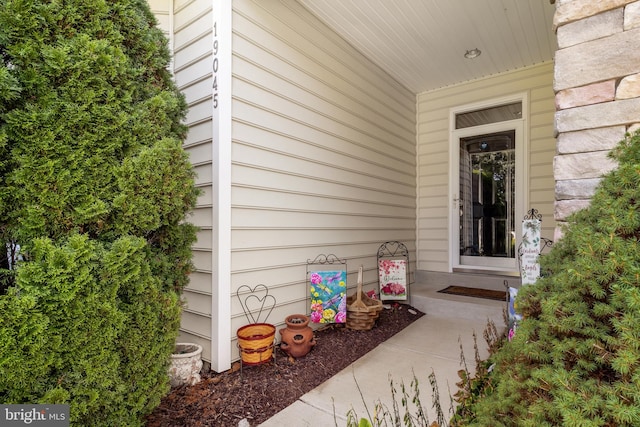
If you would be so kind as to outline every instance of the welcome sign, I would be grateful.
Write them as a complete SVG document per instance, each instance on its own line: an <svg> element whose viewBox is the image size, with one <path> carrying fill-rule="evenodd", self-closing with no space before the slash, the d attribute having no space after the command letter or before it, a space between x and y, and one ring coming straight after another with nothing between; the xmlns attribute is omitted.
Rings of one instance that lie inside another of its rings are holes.
<svg viewBox="0 0 640 427"><path fill-rule="evenodd" d="M540 241L541 219L525 219L522 224L522 243L520 251L521 253L521 277L523 285L535 283L540 276L539 253L540 255Z"/></svg>
<svg viewBox="0 0 640 427"><path fill-rule="evenodd" d="M380 289L380 300L407 300L407 261L404 259L380 259L378 262L379 279Z"/></svg>

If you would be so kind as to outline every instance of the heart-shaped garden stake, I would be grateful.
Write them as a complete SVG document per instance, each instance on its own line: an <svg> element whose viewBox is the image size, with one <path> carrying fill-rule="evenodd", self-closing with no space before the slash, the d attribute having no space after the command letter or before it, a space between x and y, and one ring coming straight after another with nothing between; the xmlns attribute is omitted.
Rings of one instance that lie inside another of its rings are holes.
<svg viewBox="0 0 640 427"><path fill-rule="evenodd" d="M246 317L248 321L255 324L260 322L261 317L266 308L268 311L262 322L265 323L271 313L276 305L276 301L275 297L269 294L268 289L264 284L260 284L252 288L247 285L240 286L237 291L237 295ZM243 298L241 298L241 293L249 293ZM254 318L254 313L258 314Z"/></svg>

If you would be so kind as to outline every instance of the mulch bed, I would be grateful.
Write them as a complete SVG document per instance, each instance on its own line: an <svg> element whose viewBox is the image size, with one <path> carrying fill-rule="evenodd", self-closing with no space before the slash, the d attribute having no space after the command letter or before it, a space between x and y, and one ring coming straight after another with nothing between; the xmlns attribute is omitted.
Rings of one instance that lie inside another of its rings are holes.
<svg viewBox="0 0 640 427"><path fill-rule="evenodd" d="M331 325L315 332L317 344L307 355L299 359L292 359L276 347L276 362L250 367L244 366L241 375L239 363L235 363L231 370L221 373L205 373L199 385L175 387L155 411L147 417L147 427L208 426L236 426L245 418L251 426L256 426L293 403L300 397L334 375L371 350L425 314L407 305L394 304L391 309L382 310L374 328L368 331L349 330L342 325Z"/></svg>

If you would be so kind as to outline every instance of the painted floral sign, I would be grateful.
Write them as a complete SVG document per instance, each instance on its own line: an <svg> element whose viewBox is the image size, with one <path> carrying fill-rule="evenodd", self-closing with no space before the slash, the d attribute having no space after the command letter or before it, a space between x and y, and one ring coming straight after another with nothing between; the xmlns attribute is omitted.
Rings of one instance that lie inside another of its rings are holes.
<svg viewBox="0 0 640 427"><path fill-rule="evenodd" d="M407 263L405 259L379 259L379 266L380 300L407 300L407 286L406 282L407 274Z"/></svg>
<svg viewBox="0 0 640 427"><path fill-rule="evenodd" d="M522 227L522 241L520 250L521 280L522 285L534 284L540 276L539 253L540 255L540 240L541 220L535 218L523 220ZM518 292L518 288L508 287L509 297L508 315L509 327L508 338L510 342L515 335L519 323L522 319L522 315L518 313L517 309L516 300Z"/></svg>
<svg viewBox="0 0 640 427"><path fill-rule="evenodd" d="M523 221L522 228L523 235L522 235L521 258L521 276L523 285L535 283L540 276L539 253L540 255L540 235L541 221L537 219L528 219Z"/></svg>
<svg viewBox="0 0 640 427"><path fill-rule="evenodd" d="M346 271L341 271L324 271L310 272L311 312L311 321L315 323L346 323Z"/></svg>

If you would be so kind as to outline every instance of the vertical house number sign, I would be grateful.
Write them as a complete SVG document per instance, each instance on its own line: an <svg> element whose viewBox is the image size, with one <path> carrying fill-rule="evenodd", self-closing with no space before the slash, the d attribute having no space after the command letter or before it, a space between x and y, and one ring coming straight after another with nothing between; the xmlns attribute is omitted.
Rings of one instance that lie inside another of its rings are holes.
<svg viewBox="0 0 640 427"><path fill-rule="evenodd" d="M213 74L213 86L212 84L213 92L213 108L216 109L218 108L218 76L219 60L218 56L219 48L217 21L214 21L213 26L214 37L213 42L213 64L212 68Z"/></svg>

